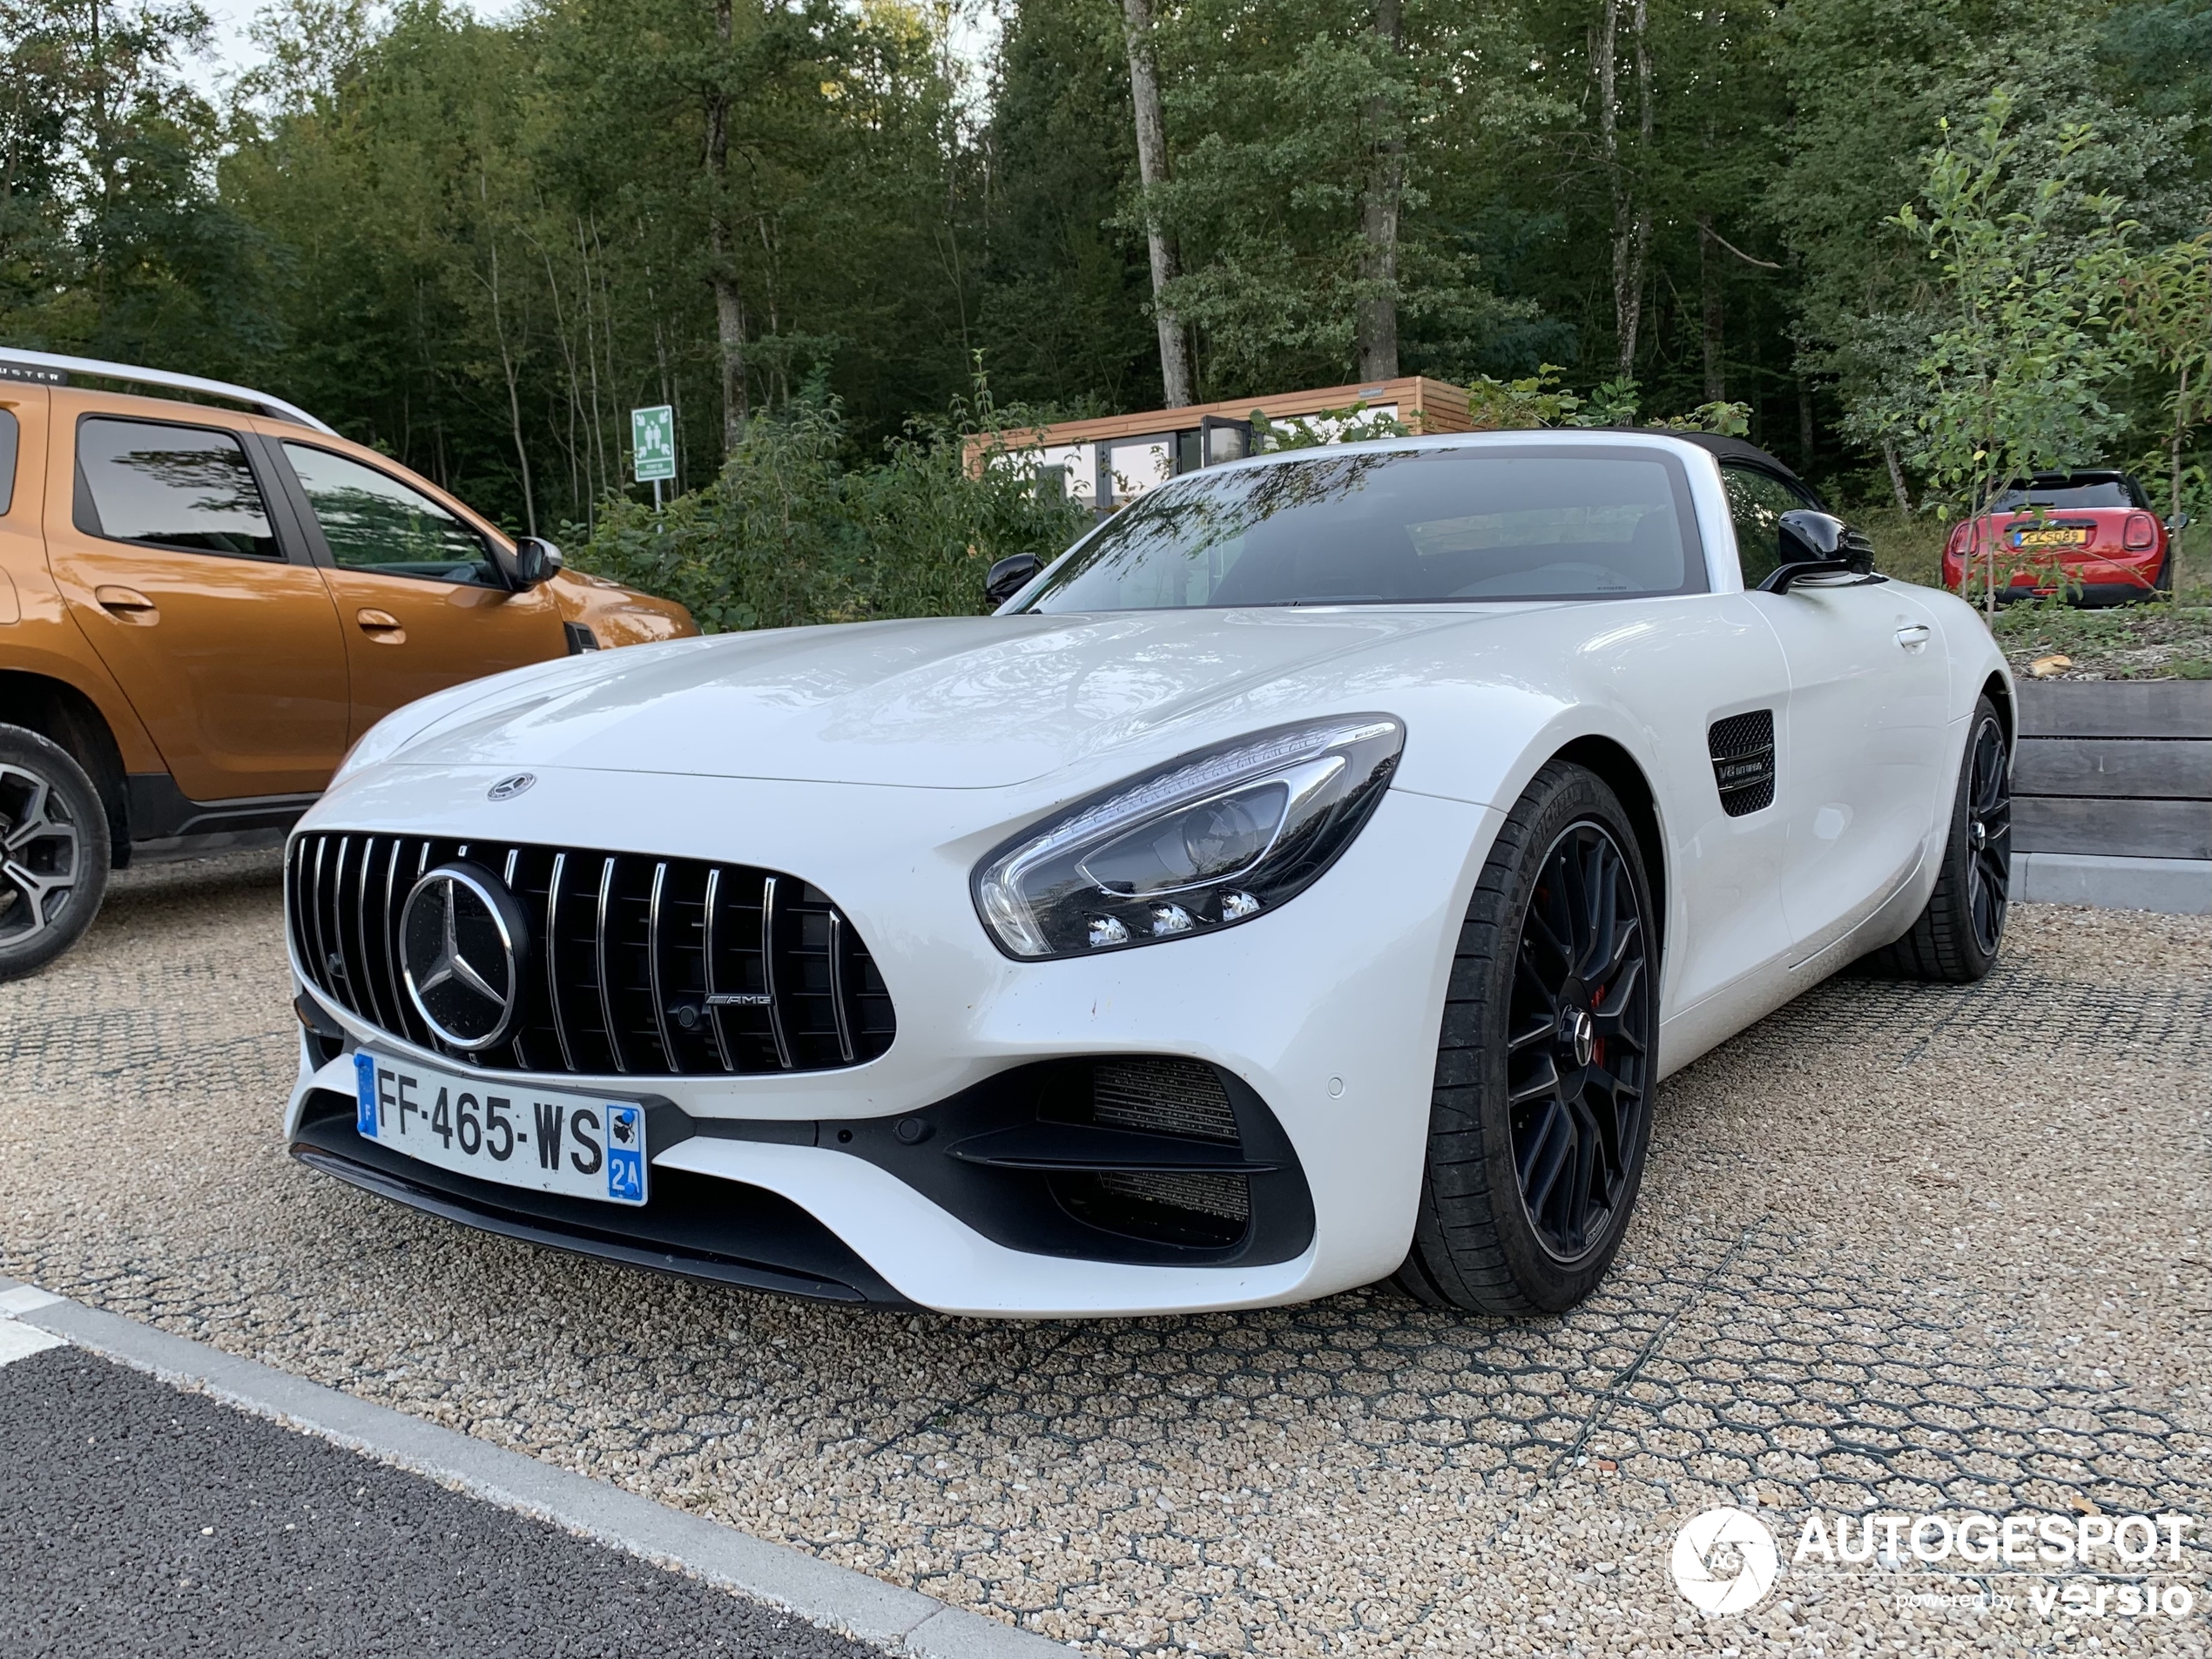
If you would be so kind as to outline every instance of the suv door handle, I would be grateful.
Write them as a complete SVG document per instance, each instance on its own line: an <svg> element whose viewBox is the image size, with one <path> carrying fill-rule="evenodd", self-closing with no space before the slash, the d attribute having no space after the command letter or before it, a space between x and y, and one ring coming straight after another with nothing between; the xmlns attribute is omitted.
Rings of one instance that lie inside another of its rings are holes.
<svg viewBox="0 0 2212 1659"><path fill-rule="evenodd" d="M158 621L158 609L153 602L138 590L121 586L102 584L94 589L94 597L99 605L119 620L140 625L150 625Z"/></svg>
<svg viewBox="0 0 2212 1659"><path fill-rule="evenodd" d="M1924 647L1929 641L1932 631L1928 625L1920 624L1911 624L1896 630L1895 638L1899 646L1907 651L1917 651Z"/></svg>
<svg viewBox="0 0 2212 1659"><path fill-rule="evenodd" d="M362 609L356 612L357 625L374 641L383 644L402 644L407 641L404 628L398 619L387 611L374 609Z"/></svg>

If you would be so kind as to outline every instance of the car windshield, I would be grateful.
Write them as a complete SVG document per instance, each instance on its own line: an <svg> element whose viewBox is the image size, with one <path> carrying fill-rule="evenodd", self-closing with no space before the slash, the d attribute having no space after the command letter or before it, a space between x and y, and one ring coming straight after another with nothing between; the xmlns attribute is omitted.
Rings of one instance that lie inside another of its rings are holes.
<svg viewBox="0 0 2212 1659"><path fill-rule="evenodd" d="M1705 590L1703 555L1684 470L1676 457L1649 447L1514 447L1341 452L1173 480L1126 508L1059 568L1023 610L1047 612L1215 607L1621 598Z"/></svg>
<svg viewBox="0 0 2212 1659"><path fill-rule="evenodd" d="M2106 477L2058 477L2036 479L2028 484L2010 486L1996 496L1990 509L1993 512L2021 511L2038 508L2067 509L2106 508L2136 508L2143 505L2124 479Z"/></svg>

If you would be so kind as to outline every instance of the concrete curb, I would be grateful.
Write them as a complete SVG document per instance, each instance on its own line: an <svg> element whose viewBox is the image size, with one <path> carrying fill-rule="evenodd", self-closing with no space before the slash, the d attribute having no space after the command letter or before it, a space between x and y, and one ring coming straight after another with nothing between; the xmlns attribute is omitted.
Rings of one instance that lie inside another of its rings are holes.
<svg viewBox="0 0 2212 1659"><path fill-rule="evenodd" d="M2013 896L2014 900L2180 914L2212 914L2212 860L2120 856L2038 851L2014 853L2013 862Z"/></svg>
<svg viewBox="0 0 2212 1659"><path fill-rule="evenodd" d="M1040 1636L613 1487L136 1322L0 1278L0 1314L164 1380L200 1389L219 1400L458 1488L507 1510L548 1521L595 1541L691 1575L913 1659L1040 1659L1067 1649Z"/></svg>

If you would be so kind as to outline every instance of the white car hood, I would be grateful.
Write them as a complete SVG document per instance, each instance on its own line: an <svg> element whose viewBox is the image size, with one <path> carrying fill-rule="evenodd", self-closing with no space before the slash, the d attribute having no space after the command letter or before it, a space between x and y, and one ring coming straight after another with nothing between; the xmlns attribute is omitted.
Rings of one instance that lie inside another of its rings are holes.
<svg viewBox="0 0 2212 1659"><path fill-rule="evenodd" d="M988 788L1022 783L1177 725L1193 725L1193 746L1215 734L1210 711L1240 730L1352 706L1387 710L1389 688L1406 684L1407 642L1446 631L1478 631L1494 638L1454 640L1455 658L1505 644L1516 606L1460 609L1210 610L917 620L787 630L636 647L576 660L564 671L526 671L511 687L494 683L443 713L385 759L401 765L556 767L911 786Z"/></svg>

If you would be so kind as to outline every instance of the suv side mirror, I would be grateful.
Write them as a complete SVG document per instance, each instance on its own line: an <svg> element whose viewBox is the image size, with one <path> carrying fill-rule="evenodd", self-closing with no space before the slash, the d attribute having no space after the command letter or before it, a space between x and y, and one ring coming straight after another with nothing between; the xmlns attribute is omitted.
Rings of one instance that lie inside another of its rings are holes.
<svg viewBox="0 0 2212 1659"><path fill-rule="evenodd" d="M1840 575L1870 576L1872 569L1872 545L1867 537L1832 515L1811 509L1797 509L1782 514L1778 526L1780 565L1759 584L1761 590L1783 593L1798 578L1813 576Z"/></svg>
<svg viewBox="0 0 2212 1659"><path fill-rule="evenodd" d="M985 598L994 609L1003 604L1030 582L1043 567L1042 561L1033 554L1023 553L1008 556L994 563L988 572L985 589Z"/></svg>
<svg viewBox="0 0 2212 1659"><path fill-rule="evenodd" d="M526 536L517 539L512 554L499 554L496 560L502 574L514 589L522 592L543 584L563 567L564 560L557 546L545 538Z"/></svg>

